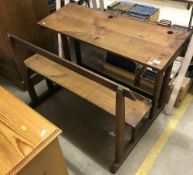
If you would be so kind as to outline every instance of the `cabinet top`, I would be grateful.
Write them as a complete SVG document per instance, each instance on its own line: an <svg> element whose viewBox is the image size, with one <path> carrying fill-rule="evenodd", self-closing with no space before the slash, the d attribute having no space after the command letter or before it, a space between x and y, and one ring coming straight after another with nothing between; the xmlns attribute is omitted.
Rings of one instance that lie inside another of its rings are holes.
<svg viewBox="0 0 193 175"><path fill-rule="evenodd" d="M45 119L39 114L12 95L7 91L0 86L0 175L7 174L16 174L20 170L31 160L43 149L58 136L62 132L58 128Z"/></svg>

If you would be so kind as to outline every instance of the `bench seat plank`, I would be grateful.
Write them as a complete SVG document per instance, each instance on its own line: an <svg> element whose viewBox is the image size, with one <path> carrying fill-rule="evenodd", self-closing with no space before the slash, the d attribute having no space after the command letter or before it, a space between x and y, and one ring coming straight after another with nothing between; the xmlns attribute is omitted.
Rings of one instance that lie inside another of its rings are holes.
<svg viewBox="0 0 193 175"><path fill-rule="evenodd" d="M52 81L56 83L66 89L72 92L86 100L102 109L115 116L115 107L116 93L100 84L93 81L73 71L48 59L47 58L37 54L36 54L26 60L25 61L26 66L32 70ZM126 97L125 99L126 115L125 119L127 123L133 127L137 127L136 126L146 114L149 110L150 107L149 100L146 99L136 94L137 100L134 101Z"/></svg>

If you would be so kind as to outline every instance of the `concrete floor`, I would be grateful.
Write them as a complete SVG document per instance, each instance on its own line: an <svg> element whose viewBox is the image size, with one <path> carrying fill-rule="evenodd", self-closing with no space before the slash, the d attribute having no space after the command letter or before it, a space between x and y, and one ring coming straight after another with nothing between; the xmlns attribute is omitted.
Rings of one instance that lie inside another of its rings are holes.
<svg viewBox="0 0 193 175"><path fill-rule="evenodd" d="M113 148L114 137L109 134L113 129L114 122L108 115L108 114L65 90L61 90L35 109L40 113L64 131L63 132L59 139L60 143L67 165L69 171L69 175L110 175L109 167L114 158L114 146ZM148 174L151 175L170 175L174 174L179 175L193 175L193 168L192 164L193 160L193 122L192 118L193 108L193 102L190 105L170 137L166 144L156 158ZM116 174L119 175L134 175L137 171L144 160L155 144L170 120L172 119L172 116L167 116L162 113L157 119L129 156ZM20 90L2 78L0 78L0 85L4 87L27 103L30 101L27 93ZM99 69L101 69L101 63L102 59L96 64L93 60L93 55L104 58L104 53L100 51L96 51L92 49L92 57L86 60L86 62ZM182 3L170 2L165 1L167 6L169 3L170 11L175 10L173 6L176 6L178 11L183 9L183 15L190 12L185 9L186 5ZM45 83L40 83L36 88L39 94L45 90ZM164 9L164 1L159 2L153 1L155 5L158 4ZM187 23L187 18L178 20L178 24ZM85 53L87 56L91 54L91 51ZM151 1L147 1L144 3L150 3ZM164 15L164 11L160 13ZM170 12L167 16L170 17ZM176 15L172 15L173 18Z"/></svg>

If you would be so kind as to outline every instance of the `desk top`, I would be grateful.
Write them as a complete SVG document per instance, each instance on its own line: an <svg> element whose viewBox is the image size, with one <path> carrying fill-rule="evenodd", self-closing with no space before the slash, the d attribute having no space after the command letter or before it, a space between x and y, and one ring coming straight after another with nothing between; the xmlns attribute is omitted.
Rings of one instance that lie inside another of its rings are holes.
<svg viewBox="0 0 193 175"><path fill-rule="evenodd" d="M7 91L0 86L0 174L2 175L7 174L11 175L16 174L31 160L43 149L60 134L60 130L38 114L29 107L12 95Z"/></svg>
<svg viewBox="0 0 193 175"><path fill-rule="evenodd" d="M130 18L121 16L109 18L109 14L93 9L73 4L68 4L59 10L39 22L40 25L79 40L90 44L116 54L137 62L144 65L154 68L158 70L163 70L168 63L173 58L175 54L183 44L189 37L190 33L177 30L152 24L131 19Z"/></svg>

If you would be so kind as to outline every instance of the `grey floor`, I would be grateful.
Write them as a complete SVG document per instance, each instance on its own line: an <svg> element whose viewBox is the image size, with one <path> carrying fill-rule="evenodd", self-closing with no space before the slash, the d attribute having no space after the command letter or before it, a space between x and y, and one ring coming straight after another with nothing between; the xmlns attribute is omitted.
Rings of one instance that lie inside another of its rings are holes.
<svg viewBox="0 0 193 175"><path fill-rule="evenodd" d="M108 114L85 101L84 100L65 90L61 90L37 107L36 110L50 121L63 130L62 134L59 138L61 148L68 167L69 175L110 175L109 167L114 158L113 150L114 151L113 142L114 144L114 138L111 133L114 126L114 122ZM193 103L191 103L169 139L154 162L148 174L151 175L193 175L193 115ZM119 175L134 175L160 136L170 120L171 120L172 116L167 116L162 113L156 120L148 131L137 145L116 174ZM104 61L105 53L83 45L84 57L90 58L85 60L86 63L99 70L103 69L101 63ZM0 85L4 87L28 104L30 101L28 94L22 91L6 80L0 77ZM45 89L45 81L36 86L36 90L40 95ZM94 61L96 57L100 58L98 62ZM176 5L181 7L185 7L184 3L181 6L178 4ZM162 5L162 1L158 4ZM127 131L129 134L129 127ZM174 2L175 7L176 2Z"/></svg>

